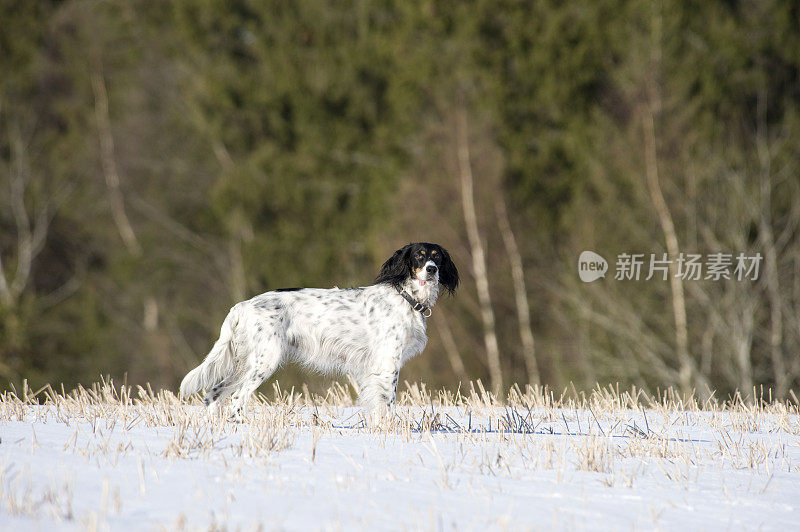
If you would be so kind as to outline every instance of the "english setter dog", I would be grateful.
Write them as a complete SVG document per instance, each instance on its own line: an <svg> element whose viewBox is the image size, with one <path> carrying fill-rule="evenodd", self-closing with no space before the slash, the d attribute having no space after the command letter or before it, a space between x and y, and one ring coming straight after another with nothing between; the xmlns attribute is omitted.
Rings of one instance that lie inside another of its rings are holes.
<svg viewBox="0 0 800 532"><path fill-rule="evenodd" d="M211 415L218 413L221 401L232 394L231 417L241 422L245 403L250 395L285 362L293 361L324 374L338 373L352 376L359 386L360 401L379 417L394 412L399 371L405 362L423 350L427 343L426 322L442 288L452 295L459 282L458 272L447 251L439 245L428 243L412 243L398 250L383 265L373 285L346 289L293 288L270 291L235 305L224 320L219 338L202 363L186 375L179 389L184 396L207 388L204 401Z"/></svg>

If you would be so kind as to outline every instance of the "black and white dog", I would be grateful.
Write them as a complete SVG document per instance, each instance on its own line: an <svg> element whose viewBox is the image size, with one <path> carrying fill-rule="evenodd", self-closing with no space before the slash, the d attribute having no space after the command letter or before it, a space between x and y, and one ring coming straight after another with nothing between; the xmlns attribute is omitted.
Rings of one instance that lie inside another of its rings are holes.
<svg viewBox="0 0 800 532"><path fill-rule="evenodd" d="M210 388L204 399L210 414L217 414L221 400L232 394L232 418L241 421L244 406L249 396L285 362L294 361L325 374L336 373L350 375L359 384L360 401L378 417L394 411L399 371L405 362L423 350L427 342L426 322L442 288L452 294L459 283L458 272L447 251L439 245L427 243L412 243L398 250L383 265L372 286L344 289L287 289L271 291L235 305L224 320L219 338L203 362L183 379L180 390L185 395Z"/></svg>

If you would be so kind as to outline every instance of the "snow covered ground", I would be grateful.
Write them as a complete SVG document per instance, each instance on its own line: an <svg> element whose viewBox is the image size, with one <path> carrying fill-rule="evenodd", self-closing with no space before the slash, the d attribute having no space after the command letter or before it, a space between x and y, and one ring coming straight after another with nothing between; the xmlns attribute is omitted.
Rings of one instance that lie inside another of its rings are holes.
<svg viewBox="0 0 800 532"><path fill-rule="evenodd" d="M772 404L758 406L681 403L674 399L657 402L640 394L598 390L581 400L560 400L548 392L513 393L503 405L474 390L467 396L433 395L414 385L404 394L395 424L377 430L363 427L359 411L345 394L332 392L325 398L283 394L273 401L253 400L247 424L206 419L196 401L182 404L168 392L155 395L106 384L64 395L47 390L25 400L6 393L0 402L0 530L61 529L124 530L379 529L572 529L625 530L797 529L800 518L800 417L795 406Z"/></svg>

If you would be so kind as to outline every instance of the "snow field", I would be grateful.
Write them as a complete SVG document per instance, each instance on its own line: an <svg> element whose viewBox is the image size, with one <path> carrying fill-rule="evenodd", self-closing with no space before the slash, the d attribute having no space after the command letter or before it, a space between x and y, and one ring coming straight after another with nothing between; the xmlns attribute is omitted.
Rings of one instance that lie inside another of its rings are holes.
<svg viewBox="0 0 800 532"><path fill-rule="evenodd" d="M249 405L248 422L241 424L206 417L196 398L182 402L171 393L121 387L105 382L66 394L47 388L35 393L4 393L0 399L0 530L42 529L77 530L248 530L433 529L437 530L522 529L794 529L800 521L800 418L796 404L759 401L705 402L683 400L673 393L654 399L634 390L597 389L588 395L558 395L546 389L513 389L502 404L477 383L468 393L428 392L423 385L405 385L394 421L368 428L347 390L336 384L325 397L276 389L274 398L255 397Z"/></svg>

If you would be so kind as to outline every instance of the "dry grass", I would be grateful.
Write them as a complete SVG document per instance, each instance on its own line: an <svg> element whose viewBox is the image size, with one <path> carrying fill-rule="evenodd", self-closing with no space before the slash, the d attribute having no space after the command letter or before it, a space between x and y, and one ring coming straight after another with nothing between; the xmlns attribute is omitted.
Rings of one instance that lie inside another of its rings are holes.
<svg viewBox="0 0 800 532"><path fill-rule="evenodd" d="M317 433L345 428L376 433L389 432L413 439L424 433L453 433L466 440L480 435L541 434L587 436L593 447L604 446L604 438L615 436L627 439L620 456L671 458L683 448L680 436L666 437L665 433L692 429L709 430L720 434L718 453L731 457L743 455L736 451L737 442L728 433L778 432L800 436L800 413L795 403L763 400L744 402L738 394L733 400L700 402L694 397L682 397L671 389L658 396L650 396L634 388L625 392L613 387L599 388L587 393L564 390L558 394L546 387L526 387L524 393L516 384L502 401L486 390L479 380L466 389L429 391L424 384L406 382L398 397L398 412L393 421L370 427L353 398L355 394L350 387L336 383L323 395L281 389L275 382L271 399L260 393L250 400L247 423L238 426L223 417L207 418L197 395L183 400L168 390L153 391L149 386L116 386L112 380L103 380L87 388L80 386L69 392L57 391L48 385L34 392L25 385L20 393L13 389L0 394L0 421L88 423L96 434L111 433L118 427L128 432L136 428L174 427L174 435L164 456L179 458L204 456L221 446L227 432L247 427L246 437L235 445L238 456L258 457L292 446L293 435L300 427L314 427ZM99 437L89 451L110 455L126 453L126 448ZM766 451L754 446L746 462L756 467ZM650 426L650 419L658 419L656 426Z"/></svg>

